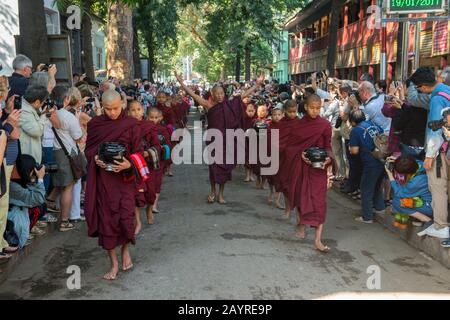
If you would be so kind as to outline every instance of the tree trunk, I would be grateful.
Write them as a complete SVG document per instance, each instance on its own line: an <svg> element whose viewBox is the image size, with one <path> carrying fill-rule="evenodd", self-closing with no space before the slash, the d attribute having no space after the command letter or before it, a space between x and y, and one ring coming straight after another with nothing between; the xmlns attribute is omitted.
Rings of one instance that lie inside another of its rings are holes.
<svg viewBox="0 0 450 320"><path fill-rule="evenodd" d="M92 23L90 15L91 15L91 10L92 0L84 0L83 2L84 10L82 20L81 30L83 39L82 45L83 55L83 68L85 73L87 77L91 79L95 79L94 64L93 54L92 33Z"/></svg>
<svg viewBox="0 0 450 320"><path fill-rule="evenodd" d="M245 81L250 81L251 77L251 44L249 43L247 43L245 47Z"/></svg>
<svg viewBox="0 0 450 320"><path fill-rule="evenodd" d="M235 74L235 78L236 82L240 82L241 68L241 52L240 48L237 48L236 53L236 57Z"/></svg>
<svg viewBox="0 0 450 320"><path fill-rule="evenodd" d="M142 74L140 58L140 54L138 36L138 29L133 18L133 51L134 71L134 77L137 78L142 78Z"/></svg>
<svg viewBox="0 0 450 320"><path fill-rule="evenodd" d="M133 51L129 48L133 48L133 37L132 14L130 7L120 2L110 2L108 10L107 53L107 61L108 75L119 78L125 85L132 85L134 76Z"/></svg>
<svg viewBox="0 0 450 320"><path fill-rule="evenodd" d="M19 12L19 20L20 36L16 54L23 54L29 57L33 62L33 66L35 67L40 63L50 63L48 51L49 51L44 4L43 0L19 0L18 4Z"/></svg>
<svg viewBox="0 0 450 320"><path fill-rule="evenodd" d="M148 51L148 80L153 83L154 83L154 78L153 76L155 68L154 44L153 37L153 31L149 26L149 28L146 32L146 37L145 35L147 49Z"/></svg>

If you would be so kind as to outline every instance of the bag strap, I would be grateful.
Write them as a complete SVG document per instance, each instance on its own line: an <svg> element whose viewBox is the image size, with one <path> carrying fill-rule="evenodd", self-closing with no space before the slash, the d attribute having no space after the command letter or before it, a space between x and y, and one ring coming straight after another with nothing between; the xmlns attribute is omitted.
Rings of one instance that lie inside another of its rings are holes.
<svg viewBox="0 0 450 320"><path fill-rule="evenodd" d="M69 159L70 157L70 155L67 150L61 139L58 134L55 128L53 127L52 126L52 131L53 131L57 140L65 154Z"/></svg>
<svg viewBox="0 0 450 320"><path fill-rule="evenodd" d="M436 94L439 95L445 98L450 101L450 95L448 93L441 91Z"/></svg>

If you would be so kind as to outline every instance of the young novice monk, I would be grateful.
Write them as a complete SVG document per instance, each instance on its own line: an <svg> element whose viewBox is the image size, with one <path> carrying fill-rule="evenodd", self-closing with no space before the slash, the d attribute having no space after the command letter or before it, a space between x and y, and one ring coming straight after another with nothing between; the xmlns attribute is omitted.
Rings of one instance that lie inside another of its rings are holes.
<svg viewBox="0 0 450 320"><path fill-rule="evenodd" d="M161 148L158 137L157 128L155 124L149 121L144 118L144 109L141 103L135 100L128 103L128 115L138 120L141 128L141 139L143 146L143 156L148 162L149 158L148 150L152 147L154 147L159 151ZM156 197L156 196L153 186L152 188L153 181L150 179L146 181L141 181L136 184L137 189L135 214L136 218L136 227L135 234L137 235L140 231L142 227L140 216L140 212L142 208L147 207L146 212L148 225L154 224L154 219L152 210Z"/></svg>
<svg viewBox="0 0 450 320"><path fill-rule="evenodd" d="M264 185L267 178L262 176L261 175L261 164L259 160L259 154L260 142L258 138L258 163L252 166L253 172L257 177L256 186L257 189L264 189ZM257 112L257 118L254 123L259 122L263 122L267 124L268 126L269 122L267 118L268 116L268 108L266 104L263 103L258 105ZM270 134L268 129L266 134Z"/></svg>
<svg viewBox="0 0 450 320"><path fill-rule="evenodd" d="M161 147L161 151L164 143L168 146L171 151L172 149L171 138L168 130L165 126L161 124L163 117L162 113L159 109L155 108L150 108L148 115L148 120L155 124L157 129L158 138L160 141ZM151 179L153 182L152 187L155 193L155 199L152 210L153 213L159 213L158 207L158 203L161 191L161 188L163 180L163 173L167 165L170 160L164 160L160 156L160 162L159 169L153 170L151 173ZM164 140L162 144L161 145L161 140Z"/></svg>
<svg viewBox="0 0 450 320"><path fill-rule="evenodd" d="M287 162L285 166L283 163L283 152L286 148L288 139L293 127L297 125L297 121L299 120L297 110L297 104L295 100L288 100L284 105L284 115L282 119L278 122L272 122L271 126L271 130L278 129L279 131L279 142L280 164L280 169L277 174L273 176L271 180L276 192L282 192L284 196L285 204L285 212L283 216L284 219L289 219L292 211L288 198L285 192L284 192L281 178L281 174L284 169L289 170L288 164Z"/></svg>
<svg viewBox="0 0 450 320"><path fill-rule="evenodd" d="M256 110L254 105L252 104L248 104L245 109L244 122L243 130L245 131L253 128L254 121L256 120ZM247 138L246 141L246 162L245 166L246 176L244 182L248 182L253 181L252 167L249 163L248 155L249 147L249 142Z"/></svg>
<svg viewBox="0 0 450 320"><path fill-rule="evenodd" d="M326 212L326 197L328 181L327 170L332 163L331 140L331 126L328 121L320 117L320 112L322 104L321 98L313 93L306 101L305 108L306 112L305 116L301 119L294 120L295 123L289 133L289 137L285 138L282 154L280 177L282 188L289 200L289 203L292 208L297 208L299 215L297 236L301 238L305 238L305 228L307 224L316 229L315 240L315 248L321 252L327 252L331 249L322 243L322 235ZM321 168L313 168L309 160L306 155L305 151L312 147L317 147L325 149L328 155Z"/></svg>
<svg viewBox="0 0 450 320"><path fill-rule="evenodd" d="M268 202L270 206L273 202L274 196L275 198L275 204L276 208L282 209L286 209L280 204L281 192L276 192L275 189L274 182L273 180L274 176L269 176L268 179L269 186L270 192L268 199ZM277 127L281 120L283 119L284 115L283 110L279 108L274 108L272 111L271 121L269 127L271 130Z"/></svg>

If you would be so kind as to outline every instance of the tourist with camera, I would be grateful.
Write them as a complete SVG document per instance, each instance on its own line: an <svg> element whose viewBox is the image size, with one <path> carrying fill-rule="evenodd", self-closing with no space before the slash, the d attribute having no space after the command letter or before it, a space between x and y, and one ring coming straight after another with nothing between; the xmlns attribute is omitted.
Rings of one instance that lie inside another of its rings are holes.
<svg viewBox="0 0 450 320"><path fill-rule="evenodd" d="M50 121L55 126L59 126L58 116L57 116L55 107L48 103L46 104L49 94L46 87L42 86L34 85L28 87L22 100L22 113L20 119L20 126L21 130L20 141L21 150L22 154L30 154L38 163L42 163L42 152L41 139L44 133L45 122Z"/></svg>
<svg viewBox="0 0 450 320"><path fill-rule="evenodd" d="M102 277L107 280L115 280L119 270L116 248L121 246L122 266L123 271L130 270L133 266L129 250L129 243L135 243L135 188L134 171L129 157L133 154L143 152L142 144L140 138L140 128L136 119L128 117L122 107L122 100L120 94L113 90L107 90L102 97L102 106L105 114L94 118L88 123L88 129L86 147L86 153L88 164L87 184L85 204L85 214L88 227L88 236L99 238L99 245L108 251L111 264L110 270ZM107 142L122 147L123 152L105 154L106 149L101 147ZM113 163L111 158L117 158Z"/></svg>
<svg viewBox="0 0 450 320"><path fill-rule="evenodd" d="M386 164L385 169L392 187L393 195L393 201L392 205L393 213L398 213L408 215L424 223L426 227L430 226L432 222L433 211L431 206L432 196L428 188L428 184L426 172L423 166L423 162L410 155L402 155L396 159L394 158L388 158Z"/></svg>
<svg viewBox="0 0 450 320"><path fill-rule="evenodd" d="M361 194L362 216L355 218L356 221L370 224L373 223L374 217L373 208L378 213L385 213L385 203L383 197L382 186L384 175L384 167L381 161L374 157L372 153L375 148L374 138L379 134L383 133L383 129L370 120L366 120L366 114L361 110L354 110L350 113L349 120L353 127L350 134L349 146L351 155L360 155L362 163L362 174L360 186Z"/></svg>
<svg viewBox="0 0 450 320"><path fill-rule="evenodd" d="M60 231L68 231L73 229L74 225L69 222L69 218L79 218L80 212L76 212L76 217L70 217L73 197L73 187L80 177L75 177L71 162L78 156L80 152L77 144L81 139L83 135L78 118L68 110L70 103L69 87L65 85L57 85L51 94L51 98L57 108L57 115L61 124L60 128L52 128L55 137L54 142L54 158L58 168L56 172L52 174L52 182L54 187L60 189L60 200L61 218Z"/></svg>
<svg viewBox="0 0 450 320"><path fill-rule="evenodd" d="M1 75L0 78L0 103L3 103L6 99L6 105L4 109L0 109L0 113L1 117L0 122L0 144L0 152L3 155L0 162L0 166L4 166L4 177L6 185L6 190L0 190L4 193L0 200L0 260L11 258L10 253L13 253L18 250L18 247L9 245L3 237L6 228L9 200L9 185L10 179L19 151L19 147L18 140L20 135L20 131L18 124L21 111L14 109L15 96L12 96L7 100L9 83L7 76Z"/></svg>
<svg viewBox="0 0 450 320"><path fill-rule="evenodd" d="M43 180L45 173L45 167L38 164L32 156L23 154L18 157L11 179L10 188L10 198L9 200L10 206L8 214L8 220L14 221L14 230L20 240L18 246L21 248L29 244L30 232L31 227L30 222L29 209L42 206L45 202L45 189Z"/></svg>
<svg viewBox="0 0 450 320"><path fill-rule="evenodd" d="M419 91L426 94L430 94L430 101L428 117L428 126L426 134L426 157L424 163L424 167L427 172L429 186L433 199L432 203L434 218L434 224L423 231L419 235L427 235L439 238L445 239L449 238L448 207L450 196L449 179L450 181L450 162L446 155L448 148L441 129L433 130L432 122L442 120L444 108L450 107L450 87L437 81L433 70L430 68L421 67L409 78Z"/></svg>

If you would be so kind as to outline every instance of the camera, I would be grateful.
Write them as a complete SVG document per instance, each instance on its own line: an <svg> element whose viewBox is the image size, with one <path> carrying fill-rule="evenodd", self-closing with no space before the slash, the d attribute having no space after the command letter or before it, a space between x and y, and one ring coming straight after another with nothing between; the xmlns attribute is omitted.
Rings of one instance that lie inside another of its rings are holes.
<svg viewBox="0 0 450 320"><path fill-rule="evenodd" d="M441 127L447 127L445 128L450 129L450 108L447 108L443 110L442 114L443 118L440 120L434 121L430 121L428 124L428 128L429 128L433 131L437 131L441 129L443 128Z"/></svg>
<svg viewBox="0 0 450 320"><path fill-rule="evenodd" d="M59 169L57 164L55 163L48 163L50 164L45 164L45 172L48 173L56 173L58 170ZM42 165L36 165L36 169L39 170L44 166Z"/></svg>
<svg viewBox="0 0 450 320"><path fill-rule="evenodd" d="M387 160L386 159L385 166L388 170L392 172L394 169L394 162Z"/></svg>
<svg viewBox="0 0 450 320"><path fill-rule="evenodd" d="M16 110L20 110L22 107L22 96L20 96L16 95L14 101L14 109Z"/></svg>
<svg viewBox="0 0 450 320"><path fill-rule="evenodd" d="M105 142L100 145L98 155L101 161L103 161L106 165L106 171L113 172L113 166L115 165L115 161L122 162L124 157L126 153L126 148L123 144L116 142Z"/></svg>
<svg viewBox="0 0 450 320"><path fill-rule="evenodd" d="M53 65L51 64L45 64L41 71L48 72L49 68Z"/></svg>
<svg viewBox="0 0 450 320"><path fill-rule="evenodd" d="M317 147L312 147L305 150L306 156L311 162L313 168L321 168L326 160L328 156L327 152L325 149Z"/></svg>
<svg viewBox="0 0 450 320"><path fill-rule="evenodd" d="M89 112L93 110L95 105L95 98L92 97L92 98L87 99L85 104L84 109L85 112Z"/></svg>

